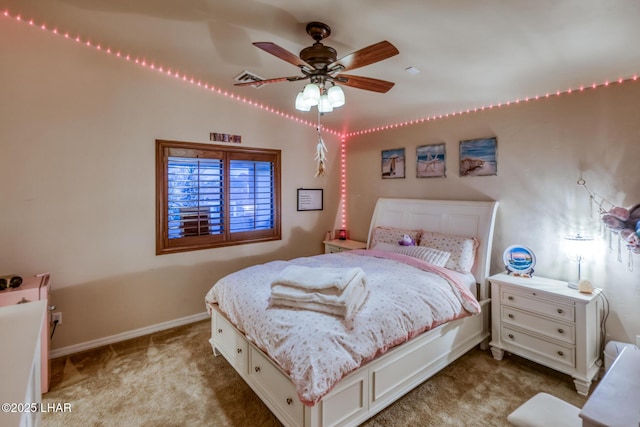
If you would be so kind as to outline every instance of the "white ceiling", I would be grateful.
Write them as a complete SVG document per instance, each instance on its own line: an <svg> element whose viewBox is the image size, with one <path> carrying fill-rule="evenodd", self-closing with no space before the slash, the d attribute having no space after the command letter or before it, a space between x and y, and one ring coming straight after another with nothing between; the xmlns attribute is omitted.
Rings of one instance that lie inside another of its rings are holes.
<svg viewBox="0 0 640 427"><path fill-rule="evenodd" d="M365 0L44 0L0 0L0 9L69 34L187 74L199 80L314 121L316 112L300 113L293 108L294 97L306 82L281 82L260 87L233 87L234 76L246 70L265 78L299 75L297 68L253 46L251 42L270 41L296 54L314 42L305 32L307 22L320 21L330 25L333 34L322 43L336 48L340 57L385 39L399 48L400 54L383 61L348 73L395 82L395 86L385 94L345 87L346 105L323 117L324 126L343 131L355 131L527 98L631 77L640 72L640 0ZM409 67L417 68L421 73L413 75L404 70Z"/></svg>

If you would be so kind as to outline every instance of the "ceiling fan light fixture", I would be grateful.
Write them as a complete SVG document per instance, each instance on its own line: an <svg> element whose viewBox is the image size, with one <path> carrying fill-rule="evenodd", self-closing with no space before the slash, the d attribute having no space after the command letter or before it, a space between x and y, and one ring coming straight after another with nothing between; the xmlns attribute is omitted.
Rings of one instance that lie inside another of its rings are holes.
<svg viewBox="0 0 640 427"><path fill-rule="evenodd" d="M310 111L311 107L311 105L304 100L303 92L299 92L297 96L296 97L295 104L295 108L300 111L306 111L304 112Z"/></svg>
<svg viewBox="0 0 640 427"><path fill-rule="evenodd" d="M316 41L312 45L302 49L298 55L272 42L253 42L254 46L298 68L302 75L265 79L255 76L250 76L250 80L238 83L234 86L249 86L260 87L266 84L288 81L293 82L310 79L309 83L305 86L301 94L296 95L295 108L300 111L310 111L311 107L318 106L320 113L328 112L345 104L345 96L341 87L334 85L337 81L341 85L381 93L385 93L395 86L393 82L361 76L342 74L344 72L367 66L389 58L399 53L398 49L386 40L362 48L339 58L335 49L321 42L332 34L329 26L323 23L314 21L307 24L306 29L307 34ZM326 99L320 107L321 94ZM413 67L409 67L409 71L417 71Z"/></svg>
<svg viewBox="0 0 640 427"><path fill-rule="evenodd" d="M342 107L345 103L345 96L343 90L338 86L335 85L328 89L327 94L330 104L334 108Z"/></svg>
<svg viewBox="0 0 640 427"><path fill-rule="evenodd" d="M320 100L318 106L318 110L321 114L322 113L332 112L333 110L331 103L327 94L323 94L320 98Z"/></svg>
<svg viewBox="0 0 640 427"><path fill-rule="evenodd" d="M303 94L303 100L310 106L316 106L319 102L321 97L320 88L317 84L313 83L309 83L304 87Z"/></svg>

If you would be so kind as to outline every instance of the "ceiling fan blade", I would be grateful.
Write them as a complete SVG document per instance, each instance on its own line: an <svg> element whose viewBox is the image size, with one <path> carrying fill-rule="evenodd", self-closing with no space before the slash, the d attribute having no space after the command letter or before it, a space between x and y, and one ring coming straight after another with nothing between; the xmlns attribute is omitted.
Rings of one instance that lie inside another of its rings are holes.
<svg viewBox="0 0 640 427"><path fill-rule="evenodd" d="M340 74L333 79L341 84L352 87L381 93L387 93L395 84L395 83L383 80L366 77L351 75Z"/></svg>
<svg viewBox="0 0 640 427"><path fill-rule="evenodd" d="M343 71L350 70L362 67L373 63L378 62L393 56L399 53L398 49L388 41L383 41L361 49L345 56L331 64L326 68L331 69L337 66L341 66Z"/></svg>
<svg viewBox="0 0 640 427"><path fill-rule="evenodd" d="M313 67L303 60L296 55L285 49L271 42L254 42L253 45L281 59L294 65L302 68L313 69Z"/></svg>
<svg viewBox="0 0 640 427"><path fill-rule="evenodd" d="M282 77L270 79L252 81L234 84L234 86L260 86L264 84L275 83L285 81L292 81L290 82L302 80L309 78L306 76L291 76L289 77Z"/></svg>

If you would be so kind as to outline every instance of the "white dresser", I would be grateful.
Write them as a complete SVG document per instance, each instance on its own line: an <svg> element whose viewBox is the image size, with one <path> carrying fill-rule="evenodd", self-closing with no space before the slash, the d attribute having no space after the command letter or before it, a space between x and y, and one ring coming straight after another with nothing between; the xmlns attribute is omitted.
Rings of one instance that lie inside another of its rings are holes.
<svg viewBox="0 0 640 427"><path fill-rule="evenodd" d="M45 300L13 305L0 308L0 342L2 346L2 357L0 365L0 402L3 406L0 416L0 425L8 427L18 426L23 427L39 426L41 422L40 404L41 400L41 334L47 311L47 304Z"/></svg>
<svg viewBox="0 0 640 427"><path fill-rule="evenodd" d="M40 275L25 277L21 286L17 288L0 291L0 307L15 305L35 301L44 301L48 304L50 289L50 275L45 273ZM49 318L48 315L44 317L41 333L41 385L42 393L48 392L49 388L49 376L50 372L49 365L49 350L50 342Z"/></svg>
<svg viewBox="0 0 640 427"><path fill-rule="evenodd" d="M600 323L602 312L602 302L599 297L601 290L596 288L592 294L585 294L568 287L566 282L534 276L530 278L516 277L502 273L490 277L491 291L492 338L490 344L494 358L501 361L505 351L518 355L572 376L578 393L587 396L592 381L599 371Z"/></svg>

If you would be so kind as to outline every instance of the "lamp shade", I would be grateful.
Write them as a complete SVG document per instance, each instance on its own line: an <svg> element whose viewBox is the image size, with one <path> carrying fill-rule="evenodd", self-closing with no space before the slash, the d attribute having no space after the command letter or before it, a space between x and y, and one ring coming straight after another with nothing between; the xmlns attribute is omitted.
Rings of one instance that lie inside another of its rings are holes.
<svg viewBox="0 0 640 427"><path fill-rule="evenodd" d="M318 85L314 83L310 83L305 86L303 93L303 98L305 102L310 106L314 106L319 104L320 98L320 89Z"/></svg>
<svg viewBox="0 0 640 427"><path fill-rule="evenodd" d="M304 99L303 92L299 92L297 96L296 97L295 104L295 108L300 111L310 111L311 107L311 105L307 103Z"/></svg>
<svg viewBox="0 0 640 427"><path fill-rule="evenodd" d="M593 244L594 238L590 236L579 234L564 236L564 250L570 260L577 263L578 268L577 281L568 281L568 287L575 289L579 289L582 276L582 263L590 259L593 255Z"/></svg>
<svg viewBox="0 0 640 427"><path fill-rule="evenodd" d="M338 86L333 86L328 89L327 93L330 103L333 108L337 108L343 106L345 103L345 96L343 90Z"/></svg>
<svg viewBox="0 0 640 427"><path fill-rule="evenodd" d="M591 258L593 254L593 246L592 244L594 239L592 236L579 234L564 236L564 249L567 256L573 261L580 263Z"/></svg>
<svg viewBox="0 0 640 427"><path fill-rule="evenodd" d="M325 113L333 111L333 108L329 100L329 99L328 95L324 94L320 97L319 105L318 103L318 109L320 113Z"/></svg>

